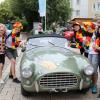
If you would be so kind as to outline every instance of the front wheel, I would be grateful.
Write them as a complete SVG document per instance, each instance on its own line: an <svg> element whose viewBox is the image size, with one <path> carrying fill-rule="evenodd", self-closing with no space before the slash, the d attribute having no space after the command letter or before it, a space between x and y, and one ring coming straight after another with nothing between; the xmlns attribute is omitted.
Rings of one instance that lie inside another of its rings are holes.
<svg viewBox="0 0 100 100"><path fill-rule="evenodd" d="M21 94L24 96L30 96L31 93L26 91L21 84Z"/></svg>
<svg viewBox="0 0 100 100"><path fill-rule="evenodd" d="M82 94L83 93L87 93L89 91L90 87L80 90Z"/></svg>

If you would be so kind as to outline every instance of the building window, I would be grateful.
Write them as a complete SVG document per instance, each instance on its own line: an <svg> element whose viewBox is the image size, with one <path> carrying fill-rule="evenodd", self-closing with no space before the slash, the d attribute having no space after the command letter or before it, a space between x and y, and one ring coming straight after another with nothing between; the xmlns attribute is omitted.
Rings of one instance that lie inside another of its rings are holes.
<svg viewBox="0 0 100 100"><path fill-rule="evenodd" d="M98 10L100 10L100 2L98 2Z"/></svg>
<svg viewBox="0 0 100 100"><path fill-rule="evenodd" d="M80 16L80 10L76 10L76 16Z"/></svg>
<svg viewBox="0 0 100 100"><path fill-rule="evenodd" d="M80 5L80 0L76 0L77 5Z"/></svg>
<svg viewBox="0 0 100 100"><path fill-rule="evenodd" d="M94 10L98 11L99 9L100 11L100 2L97 2L93 5L94 7L93 6Z"/></svg>
<svg viewBox="0 0 100 100"><path fill-rule="evenodd" d="M94 10L95 8L95 3L93 6Z"/></svg>

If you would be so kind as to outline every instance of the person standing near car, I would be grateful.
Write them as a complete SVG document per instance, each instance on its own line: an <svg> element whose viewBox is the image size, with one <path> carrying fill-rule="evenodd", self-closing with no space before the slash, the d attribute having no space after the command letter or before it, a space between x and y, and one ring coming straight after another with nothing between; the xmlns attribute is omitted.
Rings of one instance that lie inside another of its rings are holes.
<svg viewBox="0 0 100 100"><path fill-rule="evenodd" d="M95 31L95 24L92 22L85 22L83 23L84 35L83 41L84 51L84 56L88 58L88 54L89 48L91 41L91 37L92 39L93 34Z"/></svg>
<svg viewBox="0 0 100 100"><path fill-rule="evenodd" d="M96 37L98 45L96 48L99 54L98 65L99 63L99 72L100 70L100 25L97 30Z"/></svg>
<svg viewBox="0 0 100 100"><path fill-rule="evenodd" d="M98 74L97 69L98 71L98 64L99 58L98 49L100 45L100 40L99 36L94 33L93 32L93 36L92 36L90 45L89 49L89 53L88 58L93 66L94 68L94 72L92 78L92 87L91 90L92 88L92 93L97 93L97 86ZM100 28L99 31L100 33Z"/></svg>
<svg viewBox="0 0 100 100"><path fill-rule="evenodd" d="M76 23L73 23L74 37L74 40L76 44L76 48L80 49L80 54L83 54L84 53L83 40L83 35L84 37L83 31L80 24L78 22L74 22Z"/></svg>
<svg viewBox="0 0 100 100"><path fill-rule="evenodd" d="M6 26L4 24L0 23L0 82L1 84L5 82L4 81L2 78L2 71L4 66L5 60L5 45L6 31Z"/></svg>
<svg viewBox="0 0 100 100"><path fill-rule="evenodd" d="M100 42L100 18L98 21L97 19L97 23L96 32L96 38L98 38ZM100 44L98 48L97 47L99 54L99 61L98 59L99 67L99 72L100 70Z"/></svg>
<svg viewBox="0 0 100 100"><path fill-rule="evenodd" d="M98 51L99 55L98 59L99 69L99 73L100 71L100 26L98 26L96 33L96 37L98 45L99 46L95 46L95 49ZM100 98L100 90L99 88L99 93L98 98Z"/></svg>
<svg viewBox="0 0 100 100"><path fill-rule="evenodd" d="M9 78L12 78L13 80L13 82L17 83L21 83L20 82L18 79L17 77L16 79L16 57L18 56L17 53L17 48L20 44L20 38L19 40L20 34L20 32L23 27L21 23L19 22L15 22L13 25L13 29L12 30L8 30L7 32L6 43L6 54L9 59L11 63L10 72Z"/></svg>
<svg viewBox="0 0 100 100"><path fill-rule="evenodd" d="M38 26L38 32L39 34L43 34L43 27L42 23L39 23Z"/></svg>
<svg viewBox="0 0 100 100"><path fill-rule="evenodd" d="M56 34L56 30L57 32L56 27L57 27L56 22L53 22L51 26L53 33L54 34Z"/></svg>

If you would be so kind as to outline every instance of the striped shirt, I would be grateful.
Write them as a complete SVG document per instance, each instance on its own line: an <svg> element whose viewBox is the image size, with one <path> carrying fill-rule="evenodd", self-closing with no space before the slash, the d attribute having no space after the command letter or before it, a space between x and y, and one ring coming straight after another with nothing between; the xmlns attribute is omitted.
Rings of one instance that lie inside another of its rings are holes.
<svg viewBox="0 0 100 100"><path fill-rule="evenodd" d="M0 37L0 54L4 54L5 52L5 36L1 36L3 37Z"/></svg>

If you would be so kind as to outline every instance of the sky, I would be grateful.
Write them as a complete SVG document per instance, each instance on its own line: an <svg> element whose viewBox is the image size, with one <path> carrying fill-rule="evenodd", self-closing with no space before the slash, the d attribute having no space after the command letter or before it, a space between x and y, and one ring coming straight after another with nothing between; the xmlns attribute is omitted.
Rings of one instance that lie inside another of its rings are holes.
<svg viewBox="0 0 100 100"><path fill-rule="evenodd" d="M0 0L0 3L3 1L5 0Z"/></svg>

